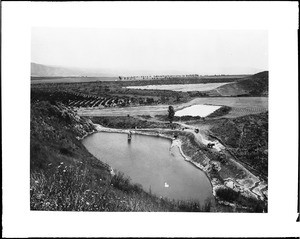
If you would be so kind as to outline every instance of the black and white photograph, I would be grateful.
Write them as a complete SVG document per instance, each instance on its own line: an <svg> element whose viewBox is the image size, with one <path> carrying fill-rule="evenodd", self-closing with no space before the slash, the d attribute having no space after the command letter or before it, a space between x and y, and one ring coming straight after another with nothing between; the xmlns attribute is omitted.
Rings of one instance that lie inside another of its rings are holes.
<svg viewBox="0 0 300 239"><path fill-rule="evenodd" d="M30 210L115 211L250 212L267 213L268 191L268 48L266 31L234 31L160 30L125 30L65 28L33 28L31 42L31 101L30 156Z"/></svg>
<svg viewBox="0 0 300 239"><path fill-rule="evenodd" d="M296 220L299 215L298 128L299 117L298 98L297 51L298 7L295 3L213 2L105 2L28 2L3 4L2 44L2 80L3 215L5 236L63 236L106 236L110 237L147 236L171 237L228 236L249 236L296 236ZM279 11L284 17L278 19Z"/></svg>

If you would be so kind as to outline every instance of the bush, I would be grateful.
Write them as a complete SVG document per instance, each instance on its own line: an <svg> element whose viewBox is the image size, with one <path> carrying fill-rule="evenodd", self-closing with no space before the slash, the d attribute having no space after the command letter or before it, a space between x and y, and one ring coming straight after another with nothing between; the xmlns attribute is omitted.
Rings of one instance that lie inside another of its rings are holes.
<svg viewBox="0 0 300 239"><path fill-rule="evenodd" d="M114 187L125 192L140 192L143 190L141 185L139 184L131 184L131 180L130 177L123 175L125 174L121 172L117 172L112 178L111 183Z"/></svg>
<svg viewBox="0 0 300 239"><path fill-rule="evenodd" d="M179 201L177 202L179 211L190 212L210 212L212 208L212 204L211 199L207 199L204 204L205 205L201 205L198 201L191 200L193 201Z"/></svg>
<svg viewBox="0 0 300 239"><path fill-rule="evenodd" d="M68 149L63 147L61 148L60 149L60 153L68 156L72 156L74 154Z"/></svg>
<svg viewBox="0 0 300 239"><path fill-rule="evenodd" d="M229 201L227 202L232 202L234 201L239 197L240 193L233 190L234 189L228 188L219 188L216 192L216 196L220 198L222 200Z"/></svg>

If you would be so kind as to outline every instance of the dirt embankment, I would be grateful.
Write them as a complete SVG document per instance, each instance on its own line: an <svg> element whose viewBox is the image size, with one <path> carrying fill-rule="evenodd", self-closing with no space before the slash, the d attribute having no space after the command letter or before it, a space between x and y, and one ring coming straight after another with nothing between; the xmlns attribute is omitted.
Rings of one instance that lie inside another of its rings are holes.
<svg viewBox="0 0 300 239"><path fill-rule="evenodd" d="M181 123L182 126L194 136L189 140L184 139L182 144L184 153L186 149L187 155L191 156L192 160L198 162L204 170L207 170L206 165L210 164L213 170L208 169L210 178L214 185L218 187L222 184L247 197L251 196L264 202L257 210L262 207L266 211L268 195L267 173L268 163L268 112L264 113L240 117L233 119L217 119L202 121L189 122L189 125ZM209 142L215 145L210 149L206 148ZM195 133L195 129L199 129L199 133ZM195 150L198 146L200 153Z"/></svg>
<svg viewBox="0 0 300 239"><path fill-rule="evenodd" d="M266 189L267 185L266 182L253 174L231 156L223 145L215 140L210 140L205 138L205 135L197 136L187 129L184 130L188 132L177 132L180 142L176 143L181 146L183 154L185 155L186 159L205 172L211 181L213 188L213 193L220 202L229 205L237 207L240 209L246 209L250 211L266 211ZM230 190L230 193L236 193L234 200L230 197L218 195L224 190ZM215 144L214 149L207 149L207 142Z"/></svg>

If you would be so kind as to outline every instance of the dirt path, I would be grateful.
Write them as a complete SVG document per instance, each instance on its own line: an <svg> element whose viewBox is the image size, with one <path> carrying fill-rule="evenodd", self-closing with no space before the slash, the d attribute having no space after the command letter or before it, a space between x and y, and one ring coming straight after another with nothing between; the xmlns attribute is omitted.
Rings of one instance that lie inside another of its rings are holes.
<svg viewBox="0 0 300 239"><path fill-rule="evenodd" d="M237 180L233 177L229 177L225 179L225 185L229 183L232 184L232 188L238 188L243 192L247 191L253 194L258 198L263 199L266 197L264 193L265 187L260 186L266 183L255 175L234 159L234 158L222 143L216 139L214 140L209 140L207 134L205 133L208 128L208 125L196 127L182 123L178 123L187 131L193 134L199 143L206 145L209 143L213 143L215 145L209 150L221 153L226 156L226 160L236 167L244 172L244 178ZM199 129L199 133L195 133L195 128ZM220 167L224 167L222 164Z"/></svg>

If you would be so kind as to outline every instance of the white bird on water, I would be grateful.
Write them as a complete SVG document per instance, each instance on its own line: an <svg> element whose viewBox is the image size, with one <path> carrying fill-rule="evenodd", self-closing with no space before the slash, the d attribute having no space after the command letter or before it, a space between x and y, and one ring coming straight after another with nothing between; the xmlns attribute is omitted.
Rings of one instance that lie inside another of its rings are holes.
<svg viewBox="0 0 300 239"><path fill-rule="evenodd" d="M166 181L164 186L166 187L170 187L169 186Z"/></svg>

